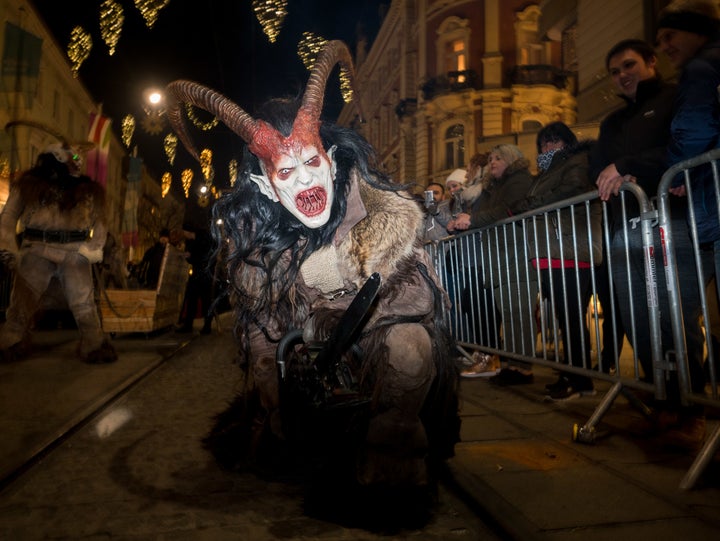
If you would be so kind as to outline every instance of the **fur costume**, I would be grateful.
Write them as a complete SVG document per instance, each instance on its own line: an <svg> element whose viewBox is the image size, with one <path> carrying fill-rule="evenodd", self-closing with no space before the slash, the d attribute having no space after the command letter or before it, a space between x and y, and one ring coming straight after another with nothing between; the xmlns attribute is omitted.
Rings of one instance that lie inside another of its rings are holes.
<svg viewBox="0 0 720 541"><path fill-rule="evenodd" d="M225 256L243 359L260 398L265 426L282 438L282 410L294 405L279 403L276 352L279 340L291 330L302 329L305 343L327 340L363 282L375 271L383 277L380 292L358 342L365 359L357 374L362 394L370 399L370 418L356 465L357 479L361 484L422 485L427 482L426 458L444 459L452 455L459 431L457 411L457 369L450 358L451 341L442 317L449 304L422 246L423 210L403 186L394 183L376 168L374 151L357 132L319 120L325 81L332 66L338 62L351 71L348 51L340 42L330 42L319 57L302 100L271 100L252 117L211 89L184 80L171 83L167 93L172 99L167 113L185 147L197 157L181 116L183 101L214 113L248 143L233 192L215 203L214 216L223 222L214 232L228 252Z"/></svg>
<svg viewBox="0 0 720 541"><path fill-rule="evenodd" d="M91 263L100 262L106 237L106 229L102 219L104 207L104 189L88 177L80 174L78 165L70 162L78 156L67 146L54 145L39 156L37 166L23 174L12 186L7 203L0 218L0 249L18 261L6 321L0 332L0 348L6 357L14 357L23 352L34 313L52 278L58 278L81 335L78 352L81 358L88 362L113 362L117 357L102 331L95 302ZM21 231L22 241L18 247L15 233Z"/></svg>

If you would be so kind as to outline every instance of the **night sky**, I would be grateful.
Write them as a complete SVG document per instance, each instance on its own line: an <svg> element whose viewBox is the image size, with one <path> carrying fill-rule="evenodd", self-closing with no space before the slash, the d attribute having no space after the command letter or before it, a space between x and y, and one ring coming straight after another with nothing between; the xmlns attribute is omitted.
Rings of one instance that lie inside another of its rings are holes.
<svg viewBox="0 0 720 541"><path fill-rule="evenodd" d="M309 31L328 39L342 39L354 50L359 28L372 40L380 24L379 5L389 5L389 0L289 0L284 24L275 43L270 43L252 11L250 0L170 0L152 29L148 29L140 13L131 0L116 0L124 9L125 21L115 54L111 57L99 31L99 7L102 0L32 0L64 50L67 46L72 28L78 24L93 35L93 48L89 58L80 67L79 76L98 103L103 103L103 113L113 119L113 127L119 139L121 119L128 114L134 114L137 122L133 141L149 169L158 176L169 170L177 180L182 169L190 167L199 172L196 162L179 146L174 166L170 166L162 149L162 141L169 128L158 136L149 136L141 129L143 91L150 87L162 87L174 79L192 79L225 94L250 113L269 97L298 95L309 76L296 52L303 31ZM222 188L227 179L226 164L232 156L240 157L243 142L221 125L204 135L195 129L198 147L210 146L215 153L216 184ZM334 119L343 105L336 84L329 84L325 104L325 115ZM210 116L199 110L196 115L203 121L211 120Z"/></svg>

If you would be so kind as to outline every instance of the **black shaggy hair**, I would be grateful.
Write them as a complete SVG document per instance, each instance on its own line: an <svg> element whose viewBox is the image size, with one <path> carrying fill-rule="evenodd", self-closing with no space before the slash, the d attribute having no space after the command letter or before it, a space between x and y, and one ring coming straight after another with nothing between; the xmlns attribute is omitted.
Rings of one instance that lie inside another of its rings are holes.
<svg viewBox="0 0 720 541"><path fill-rule="evenodd" d="M278 324L276 331L282 334L301 323L310 303L294 287L301 264L316 250L331 243L338 227L346 215L351 173L355 168L365 181L377 188L394 191L404 190L405 186L394 183L378 168L375 150L357 131L324 121L319 130L325 151L335 146L334 158L336 162L335 193L329 220L324 226L316 229L307 228L280 204L267 198L250 178L250 174L261 174L259 159L245 148L233 192L220 199L213 208L213 233L220 248L227 251L223 256L227 267L240 336L244 339L244 356L249 352L248 329L271 314L270 319ZM275 99L266 103L253 117L269 123L285 136L290 135L300 104L300 99ZM262 273L263 279L259 289L245 282L243 270L253 266ZM278 340L281 336L268 336L271 340ZM217 225L218 219L222 220L222 225Z"/></svg>

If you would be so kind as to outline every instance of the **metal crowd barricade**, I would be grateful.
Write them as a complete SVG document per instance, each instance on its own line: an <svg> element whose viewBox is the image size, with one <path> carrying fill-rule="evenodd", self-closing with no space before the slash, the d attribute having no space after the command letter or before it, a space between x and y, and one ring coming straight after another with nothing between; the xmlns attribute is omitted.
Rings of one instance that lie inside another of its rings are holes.
<svg viewBox="0 0 720 541"><path fill-rule="evenodd" d="M664 372L667 368L662 358L660 339L660 315L656 309L657 288L654 260L653 227L657 220L657 214L642 189L631 183L623 183L619 198L621 215L615 217L614 232L608 204L599 201L596 191L533 210L479 229L467 231L427 245L439 276L453 303L447 322L463 356L472 361L472 350L500 356L506 362L529 363L608 382L612 385L584 426L572 427L575 441L595 442L597 425L619 395L624 395L642 414L649 415L650 409L636 397L634 391L643 391L662 399L666 393ZM642 301L649 307L647 319L637 320L633 315L633 298L626 300L633 327L646 325L651 341L653 378L644 373L633 343L632 355L621 355L616 349L601 356L601 330L619 340L621 313L614 296L614 270L625 265L627 277L638 282L627 287L646 292ZM640 236L644 272L638 275L632 269L628 238ZM611 290L605 307L598 300L599 280L605 280ZM601 257L595 257L591 249L583 260L577 254L591 245L601 243ZM593 205L601 205L600 224L593 222ZM569 329L586 329L579 336L563 335L562 328ZM621 245L625 249L611 250L612 235ZM555 265L568 268L560 272L551 271ZM541 260L549 260L549 269L542 268ZM570 320L570 313L576 313L579 320ZM564 321L559 321L555 314L563 314Z"/></svg>
<svg viewBox="0 0 720 541"><path fill-rule="evenodd" d="M665 263L666 284L670 300L672 327L681 397L685 405L696 404L708 407L720 408L718 385L720 374L720 351L716 351L719 342L713 343L713 329L717 339L720 339L720 328L718 307L716 270L720 262L720 241L706 246L700 243L698 235L698 218L695 211L697 201L707 209L720 212L720 177L719 173L720 149L716 149L677 164L666 171L658 187L658 219L663 241L662 249ZM671 226L670 194L668 190L679 175L686 190L687 218L695 261L694 270L697 274L702 319L704 327L706 358L705 374L692 369L685 338L685 324L680 293L680 270L688 267L686 261L678 261L676 255L679 243L689 242L683 238L675 238ZM681 488L692 488L703 471L720 447L720 426L715 426L681 483ZM715 276L716 286L710 299L705 285ZM708 264L707 251L714 251L715 264ZM720 228L716 213L712 225L716 231ZM707 380L703 387L701 377Z"/></svg>

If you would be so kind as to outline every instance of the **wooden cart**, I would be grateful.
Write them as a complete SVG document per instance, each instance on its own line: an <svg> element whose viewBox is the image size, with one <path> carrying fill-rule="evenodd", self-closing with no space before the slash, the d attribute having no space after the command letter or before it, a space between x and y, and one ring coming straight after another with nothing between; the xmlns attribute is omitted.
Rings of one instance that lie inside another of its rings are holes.
<svg viewBox="0 0 720 541"><path fill-rule="evenodd" d="M108 333L127 332L150 332L174 325L178 322L182 307L189 271L189 265L185 259L184 254L169 244L164 253L156 289L104 289L100 294L100 311L103 330Z"/></svg>

